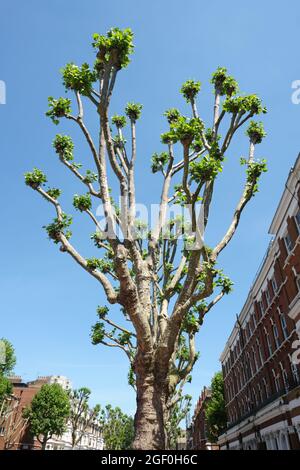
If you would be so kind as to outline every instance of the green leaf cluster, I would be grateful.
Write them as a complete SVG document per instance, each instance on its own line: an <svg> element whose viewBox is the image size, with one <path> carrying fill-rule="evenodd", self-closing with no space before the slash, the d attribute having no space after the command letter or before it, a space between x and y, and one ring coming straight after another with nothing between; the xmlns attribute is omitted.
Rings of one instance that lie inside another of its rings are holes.
<svg viewBox="0 0 300 470"><path fill-rule="evenodd" d="M264 123L260 122L251 121L246 132L246 133L250 139L250 140L253 144L257 144L261 143L263 139L266 135L263 124Z"/></svg>
<svg viewBox="0 0 300 470"><path fill-rule="evenodd" d="M224 101L223 108L224 111L235 114L248 112L252 115L258 115L263 113L264 115L267 111L263 105L261 99L257 95L253 94L251 95L242 96L236 97L229 97Z"/></svg>
<svg viewBox="0 0 300 470"><path fill-rule="evenodd" d="M106 64L110 63L119 69L124 68L128 65L130 61L129 57L132 53L134 48L133 41L133 33L131 29L127 28L122 30L116 27L109 30L106 35L93 34L93 48L98 49L97 60L97 68L101 70Z"/></svg>
<svg viewBox="0 0 300 470"><path fill-rule="evenodd" d="M126 126L126 117L121 115L114 115L112 118L112 123L118 128L122 128Z"/></svg>
<svg viewBox="0 0 300 470"><path fill-rule="evenodd" d="M221 161L211 157L210 155L206 155L198 161L191 162L190 166L190 170L191 178L197 183L214 180L218 174L218 173L222 172L222 166Z"/></svg>
<svg viewBox="0 0 300 470"><path fill-rule="evenodd" d="M225 67L218 67L218 69L214 72L212 76L211 83L213 83L215 87L215 89L221 96L225 95L231 97L229 96L235 95L238 91L238 84L236 80L231 76L228 75L227 70Z"/></svg>
<svg viewBox="0 0 300 470"><path fill-rule="evenodd" d="M130 102L126 104L125 113L132 122L136 122L140 117L141 116L142 104Z"/></svg>
<svg viewBox="0 0 300 470"><path fill-rule="evenodd" d="M59 119L71 113L71 100L66 98L61 97L57 99L52 98L54 97L49 97L48 100L48 105L50 109L45 113L47 117L50 117L53 123L57 125L58 123L59 125Z"/></svg>
<svg viewBox="0 0 300 470"><path fill-rule="evenodd" d="M201 87L201 83L198 81L191 80L187 80L182 86L180 91L182 95L183 95L187 102L192 102L195 98L196 96L199 92Z"/></svg>
<svg viewBox="0 0 300 470"><path fill-rule="evenodd" d="M180 116L180 113L178 109L174 108L170 108L170 109L165 111L164 114L165 117L166 115L167 120L170 125L178 120Z"/></svg>
<svg viewBox="0 0 300 470"><path fill-rule="evenodd" d="M105 337L105 326L103 322L96 322L95 325L92 326L91 333L91 341L93 345L96 345L101 344Z"/></svg>
<svg viewBox="0 0 300 470"><path fill-rule="evenodd" d="M48 234L48 237L53 240L56 244L60 242L61 234L64 234L67 239L71 237L71 231L67 230L66 229L71 225L72 221L72 217L67 215L68 214L63 213L61 217L62 217L62 220L55 218L52 223L48 225L43 227L44 228L45 228Z"/></svg>
<svg viewBox="0 0 300 470"><path fill-rule="evenodd" d="M61 71L63 78L63 84L67 90L72 90L77 91L81 94L87 96L91 93L92 89L92 83L96 81L97 77L95 71L91 71L89 66L86 62L80 67L72 63L68 63Z"/></svg>
<svg viewBox="0 0 300 470"><path fill-rule="evenodd" d="M73 201L73 205L75 209L79 210L81 212L86 211L91 209L92 205L91 197L89 193L88 193L84 195L74 195Z"/></svg>
<svg viewBox="0 0 300 470"><path fill-rule="evenodd" d="M61 194L61 190L58 188L50 188L46 191L48 195L52 198L57 200Z"/></svg>
<svg viewBox="0 0 300 470"><path fill-rule="evenodd" d="M40 170L36 168L34 168L32 172L29 172L25 173L25 184L29 186L33 189L37 189L38 188L42 185L47 182L47 179L45 174Z"/></svg>
<svg viewBox="0 0 300 470"><path fill-rule="evenodd" d="M74 156L73 157L74 144L71 137L66 135L57 134L53 142L53 146L56 152L62 160L71 161L73 160Z"/></svg>
<svg viewBox="0 0 300 470"><path fill-rule="evenodd" d="M153 173L155 173L159 171L162 171L167 163L168 163L170 156L169 158L169 153L165 152L161 152L160 154L156 153L153 154L151 158L151 169Z"/></svg>

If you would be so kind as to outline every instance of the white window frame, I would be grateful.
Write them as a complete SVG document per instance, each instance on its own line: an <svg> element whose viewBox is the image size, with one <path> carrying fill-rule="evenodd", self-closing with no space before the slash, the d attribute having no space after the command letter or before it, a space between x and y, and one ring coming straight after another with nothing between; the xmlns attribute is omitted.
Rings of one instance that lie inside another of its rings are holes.
<svg viewBox="0 0 300 470"><path fill-rule="evenodd" d="M271 280L272 288L275 296L275 294L276 294L278 290L278 286L277 281L275 275L274 275Z"/></svg>
<svg viewBox="0 0 300 470"><path fill-rule="evenodd" d="M297 210L299 211L295 214L294 218L296 225L296 226L298 230L299 235L300 233L300 210Z"/></svg>
<svg viewBox="0 0 300 470"><path fill-rule="evenodd" d="M275 322L274 322L272 326L273 333L274 337L275 345L276 345L276 349L278 349L281 343L280 342L280 338L278 328ZM275 333L276 331L276 335Z"/></svg>
<svg viewBox="0 0 300 470"><path fill-rule="evenodd" d="M286 231L286 235L283 237L286 249L288 254L290 254L294 247L294 244L292 239L289 233L287 232Z"/></svg>
<svg viewBox="0 0 300 470"><path fill-rule="evenodd" d="M265 292L265 296L267 301L267 305L269 306L271 302L271 297L270 292L268 288L268 286Z"/></svg>
<svg viewBox="0 0 300 470"><path fill-rule="evenodd" d="M281 327L283 334L285 340L289 335L288 336L288 331L286 319L284 314L282 313L284 312L279 311L279 315Z"/></svg>

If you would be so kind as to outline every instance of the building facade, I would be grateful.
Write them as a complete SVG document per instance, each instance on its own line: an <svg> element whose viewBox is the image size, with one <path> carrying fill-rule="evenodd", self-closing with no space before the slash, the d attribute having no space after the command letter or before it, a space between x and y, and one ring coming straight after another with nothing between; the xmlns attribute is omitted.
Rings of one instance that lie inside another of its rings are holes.
<svg viewBox="0 0 300 470"><path fill-rule="evenodd" d="M191 439L191 443L190 448L197 450L218 450L218 445L209 442L207 431L207 427L205 409L207 404L211 398L211 388L204 387L201 393L195 409L192 421L190 433Z"/></svg>
<svg viewBox="0 0 300 470"><path fill-rule="evenodd" d="M238 317L221 357L228 422L227 430L219 439L220 449L300 449L300 443L300 257L300 154L286 181L285 188L270 227L269 232L273 237L261 266L248 295L246 302Z"/></svg>
<svg viewBox="0 0 300 470"><path fill-rule="evenodd" d="M20 450L41 450L41 445L39 441L31 435L27 422L23 419L23 410L30 405L34 397L44 384L58 383L66 390L72 389L72 385L68 378L61 376L48 376L44 377L39 377L35 380L26 383L22 381L21 377L11 377L10 379L13 385L13 393L10 399L9 410L5 419L0 422L0 450ZM94 422L82 432L82 436L80 441L76 447L76 450L103 450L104 446L100 425ZM67 428L65 433L61 436L53 436L47 443L46 450L68 450L72 449L71 427L67 422Z"/></svg>

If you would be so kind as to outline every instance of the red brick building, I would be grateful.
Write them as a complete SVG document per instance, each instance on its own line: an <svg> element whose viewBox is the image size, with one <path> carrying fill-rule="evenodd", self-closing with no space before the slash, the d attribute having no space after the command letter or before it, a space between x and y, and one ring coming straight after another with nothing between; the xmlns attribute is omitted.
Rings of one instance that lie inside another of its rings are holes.
<svg viewBox="0 0 300 470"><path fill-rule="evenodd" d="M37 439L33 439L32 435L30 434L28 426L22 415L25 408L31 404L32 400L44 384L49 383L58 382L66 388L70 387L70 383L65 377L55 376L46 376L44 377L39 377L35 380L26 383L22 381L21 377L11 377L10 379L13 386L12 396L10 400L9 411L5 419L0 424L0 450L9 449L9 450L26 449L34 450L37 449L41 449L41 445Z"/></svg>
<svg viewBox="0 0 300 470"><path fill-rule="evenodd" d="M191 443L190 448L197 450L218 450L218 446L209 442L207 434L207 426L205 412L205 408L211 397L211 388L204 387L202 391L196 406L192 420L191 428L190 433L191 439Z"/></svg>
<svg viewBox="0 0 300 470"><path fill-rule="evenodd" d="M29 405L36 394L47 380L46 378L40 378L35 381L28 383L23 383L21 377L11 377L11 381L13 385L13 392L10 403L9 412L5 421L1 423L0 432L0 450L7 449L11 450L24 449L39 449L40 445L38 441L34 440L28 431L28 428L26 423L22 416L23 410Z"/></svg>
<svg viewBox="0 0 300 470"><path fill-rule="evenodd" d="M300 449L300 443L300 256L300 154L294 167L289 174L284 191L270 227L269 232L273 237L261 266L248 295L246 302L237 320L220 359L224 376L225 394L228 422L228 429L219 439L220 449Z"/></svg>

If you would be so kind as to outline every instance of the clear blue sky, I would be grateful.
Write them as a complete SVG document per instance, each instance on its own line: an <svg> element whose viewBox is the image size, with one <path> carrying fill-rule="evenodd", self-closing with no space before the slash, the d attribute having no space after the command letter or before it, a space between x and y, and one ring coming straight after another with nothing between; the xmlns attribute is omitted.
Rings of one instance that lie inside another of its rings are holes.
<svg viewBox="0 0 300 470"><path fill-rule="evenodd" d="M201 357L195 368L193 381L187 390L196 400L202 388L219 368L218 360L235 319L245 300L251 282L267 246L269 238L267 231L289 170L300 148L299 135L300 107L291 103L291 82L300 78L299 59L299 36L300 4L295 0L282 4L258 1L245 2L157 0L149 2L137 0L85 1L73 0L44 2L33 0L21 2L3 0L1 4L0 27L1 66L0 79L7 83L7 105L0 105L1 203L0 336L5 336L14 344L18 358L16 372L28 380L40 375L59 374L68 376L75 386L85 385L93 390L93 402L112 403L131 413L135 407L134 395L127 384L127 363L121 352L91 346L89 339L90 327L95 320L96 305L104 303L104 296L98 284L48 240L42 226L53 218L52 209L36 194L24 186L23 177L25 171L35 166L45 170L51 184L65 187L65 201L80 189L55 158L51 143L56 132L71 132L71 127L62 123L57 129L44 116L48 95L59 96L64 93L58 71L67 62L92 61L91 36L94 32L106 32L111 26L130 27L135 31L136 50L131 64L118 78L113 106L114 111L121 112L127 101L136 100L144 104L143 117L138 125L138 198L150 203L160 186L160 177L145 177L151 154L161 148L159 134L167 129L161 114L169 107L176 106L187 112L186 106L178 92L182 82L189 78L200 79L204 85L199 107L203 117L210 117L212 97L209 81L211 73L220 65L226 66L239 82L242 91L261 94L270 112L264 119L268 137L258 150L257 156L268 158L270 171L263 178L260 191L244 214L236 237L222 258L222 266L235 282L235 290L209 316L199 336L198 345ZM237 161L247 151L246 140L242 132L229 155L226 169L219 181L209 232L211 244L219 238L229 221L229 216L239 195L242 178ZM83 230L90 226L85 223L76 238L84 255L90 255L90 243ZM82 154L87 150L78 144Z"/></svg>

